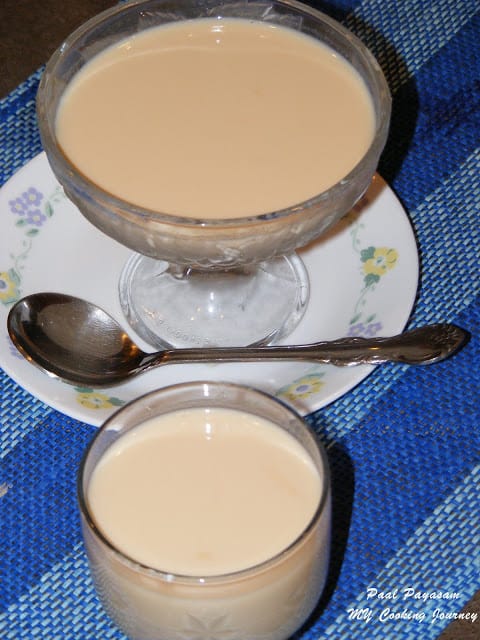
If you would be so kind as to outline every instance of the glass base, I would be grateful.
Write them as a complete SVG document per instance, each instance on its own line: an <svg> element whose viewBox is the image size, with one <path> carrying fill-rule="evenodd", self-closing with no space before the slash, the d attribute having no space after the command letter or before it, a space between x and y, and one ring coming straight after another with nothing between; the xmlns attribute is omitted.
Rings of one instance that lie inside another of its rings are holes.
<svg viewBox="0 0 480 640"><path fill-rule="evenodd" d="M120 281L120 302L127 320L138 335L155 348L172 348L214 346L238 346L270 344L289 334L299 322L306 309L309 293L308 275L302 262L296 254L230 270L218 271L197 271L176 266L135 253L125 265Z"/></svg>

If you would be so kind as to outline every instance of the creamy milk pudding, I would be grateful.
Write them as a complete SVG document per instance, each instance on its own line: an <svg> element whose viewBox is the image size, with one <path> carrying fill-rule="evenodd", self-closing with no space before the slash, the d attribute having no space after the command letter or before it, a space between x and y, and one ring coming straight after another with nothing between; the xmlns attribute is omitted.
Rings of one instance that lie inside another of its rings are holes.
<svg viewBox="0 0 480 640"><path fill-rule="evenodd" d="M308 305L308 273L295 251L316 240L352 208L370 186L389 129L391 98L385 78L377 62L357 37L332 19L297 1L222 0L220 4L202 0L141 0L112 8L78 28L53 55L42 78L37 99L40 133L52 170L78 210L101 231L135 252L123 269L119 282L120 307L131 326L152 347L273 343L292 332L301 319Z"/></svg>
<svg viewBox="0 0 480 640"><path fill-rule="evenodd" d="M73 78L63 96L56 122L59 145L80 171L103 189L128 202L163 213L205 218L234 218L274 211L299 203L331 187L353 169L370 146L376 125L371 97L361 77L346 60L318 40L283 26L238 18L206 19L187 20L148 29L117 43L94 57Z"/></svg>
<svg viewBox="0 0 480 640"><path fill-rule="evenodd" d="M272 422L238 410L218 408L196 408L176 411L151 419L119 438L106 452L95 469L88 487L88 505L100 530L123 553L140 563L167 572L192 576L218 575L245 569L270 559L292 544L311 521L319 505L322 482L311 458L295 438Z"/></svg>
<svg viewBox="0 0 480 640"><path fill-rule="evenodd" d="M130 640L286 640L301 626L314 609L326 582L329 560L331 511L329 473L325 453L303 420L277 400L248 387L211 382L198 382L164 388L146 395L122 408L105 423L93 440L82 463L79 479L79 502L83 536L95 587L105 610Z"/></svg>

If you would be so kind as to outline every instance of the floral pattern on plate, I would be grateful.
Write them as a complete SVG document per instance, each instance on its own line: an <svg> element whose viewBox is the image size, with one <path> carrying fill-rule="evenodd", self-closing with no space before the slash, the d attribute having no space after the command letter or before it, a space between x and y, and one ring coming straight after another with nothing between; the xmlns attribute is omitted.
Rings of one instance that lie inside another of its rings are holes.
<svg viewBox="0 0 480 640"><path fill-rule="evenodd" d="M305 343L347 335L356 336L391 335L403 330L415 299L418 276L418 254L414 236L407 217L396 197L380 178L376 177L366 196L327 237L299 251L312 283L309 307L301 323L288 338L289 343ZM125 324L117 298L117 280L130 252L94 228L64 195L53 175L44 154L40 154L16 174L0 191L0 214L3 233L0 237L0 319L5 327L9 308L22 296L38 291L55 290L90 299ZM345 368L289 362L254 364L177 365L161 368L138 377L114 389L95 389L71 386L44 375L20 356L4 331L9 348L0 350L0 366L16 381L40 399L70 416L94 424L100 424L121 405L158 387L194 379L222 380L252 385L278 396L304 414L314 411L339 397L366 377L373 368L368 366Z"/></svg>
<svg viewBox="0 0 480 640"><path fill-rule="evenodd" d="M369 304L369 296L374 293L378 284L397 264L399 259L399 252L396 248L381 246L364 246L362 239L361 231L365 229L365 225L356 214L360 209L353 211L347 223L349 224L353 250L359 256L359 268L363 280L363 284L353 310L346 335L354 337L372 337L379 334L384 329L381 317L381 309L374 310ZM299 400L304 400L321 392L328 369L324 364L311 372L280 389L276 395L283 399L294 403Z"/></svg>
<svg viewBox="0 0 480 640"><path fill-rule="evenodd" d="M74 387L74 389L77 393L76 399L79 404L88 409L93 410L117 408L125 404L125 401L118 398L96 390L91 388L81 387Z"/></svg>
<svg viewBox="0 0 480 640"><path fill-rule="evenodd" d="M47 197L34 186L30 186L8 201L9 209L15 220L14 225L25 232L20 248L14 253L10 253L10 266L0 264L0 290L0 302L5 305L10 305L22 298L22 274L34 240L39 233L41 228L54 213L55 204L64 199L65 195L61 187L57 186L52 195Z"/></svg>

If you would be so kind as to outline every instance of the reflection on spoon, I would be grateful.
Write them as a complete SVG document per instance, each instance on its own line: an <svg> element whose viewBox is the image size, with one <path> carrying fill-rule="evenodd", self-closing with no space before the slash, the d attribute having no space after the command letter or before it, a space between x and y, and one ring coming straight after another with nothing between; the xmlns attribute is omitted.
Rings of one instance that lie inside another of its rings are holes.
<svg viewBox="0 0 480 640"><path fill-rule="evenodd" d="M26 359L50 375L70 383L99 387L119 384L138 374L162 365L177 363L205 363L226 361L304 360L342 366L396 362L411 364L426 364L440 361L451 355L464 345L469 337L469 333L452 324L438 324L428 325L393 337L379 338L344 338L333 341L293 346L281 346L206 348L196 348L165 350L154 353L145 353L129 337L114 319L96 305L69 295L54 293L38 293L23 298L12 307L8 317L8 331L13 342Z"/></svg>

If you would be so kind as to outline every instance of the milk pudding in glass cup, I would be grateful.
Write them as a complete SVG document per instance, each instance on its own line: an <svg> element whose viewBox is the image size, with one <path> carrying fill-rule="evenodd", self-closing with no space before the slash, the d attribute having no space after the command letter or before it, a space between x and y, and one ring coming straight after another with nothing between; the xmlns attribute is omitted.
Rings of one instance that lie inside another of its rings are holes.
<svg viewBox="0 0 480 640"><path fill-rule="evenodd" d="M291 333L308 307L309 277L295 250L313 241L347 213L369 187L388 133L391 101L385 78L375 59L358 39L338 23L314 9L293 0L254 1L148 0L123 3L98 15L75 31L50 59L40 83L37 106L41 139L52 169L70 199L95 227L134 251L119 280L121 308L134 330L154 347L247 345L272 343Z"/></svg>
<svg viewBox="0 0 480 640"><path fill-rule="evenodd" d="M95 587L106 612L131 640L178 640L192 637L198 640L286 640L307 620L318 602L328 573L331 519L331 491L326 453L309 426L292 410L268 394L240 385L213 382L196 382L172 386L149 393L116 412L95 435L83 459L78 477L78 496L84 540Z"/></svg>

